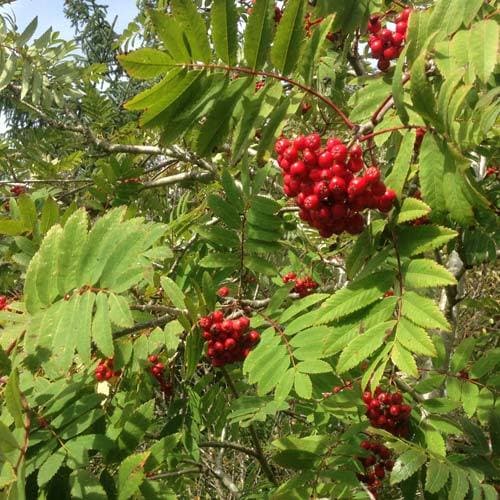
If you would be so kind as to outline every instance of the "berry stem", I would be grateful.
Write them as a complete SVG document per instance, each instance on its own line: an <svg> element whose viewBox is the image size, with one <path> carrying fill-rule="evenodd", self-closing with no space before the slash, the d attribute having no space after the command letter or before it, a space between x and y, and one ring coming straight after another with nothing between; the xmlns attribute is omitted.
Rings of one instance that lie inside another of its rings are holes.
<svg viewBox="0 0 500 500"><path fill-rule="evenodd" d="M250 68L217 64L195 63L183 63L181 64L173 64L170 66L197 69L220 70L229 72L232 71L253 76L261 76L275 79L287 83L304 91L312 95L323 102L329 107L334 110L348 128L355 129L355 125L339 107L332 100L318 92L312 88L297 81L276 73L256 70Z"/></svg>
<svg viewBox="0 0 500 500"><path fill-rule="evenodd" d="M365 141L369 140L379 135L380 135L393 132L398 130L411 129L415 129L420 128L420 126L412 125L403 125L401 126L391 127L391 128L380 130L366 135L359 138L358 141L362 142Z"/></svg>

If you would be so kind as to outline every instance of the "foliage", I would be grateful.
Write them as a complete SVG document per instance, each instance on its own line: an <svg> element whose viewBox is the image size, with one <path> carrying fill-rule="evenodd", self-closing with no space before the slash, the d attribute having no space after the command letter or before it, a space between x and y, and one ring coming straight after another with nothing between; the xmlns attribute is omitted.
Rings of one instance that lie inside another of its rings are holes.
<svg viewBox="0 0 500 500"><path fill-rule="evenodd" d="M378 0L255 2L177 0L139 3L139 15L120 35L106 19L106 8L92 0L70 0L64 10L76 30L75 41L65 41L50 29L36 39L37 19L19 33L6 14L0 17L0 107L8 128L0 142L0 292L8 298L0 300L0 492L8 499L41 498L355 498L496 499L500 470L499 350L495 335L498 301L494 294L498 197L498 163L498 12L492 2L469 0L412 1L406 42L395 64L385 73L377 69L368 47L367 21L375 15L400 13L403 3ZM378 166L398 201L389 213L370 212L363 233L322 238L297 216L298 208L283 195L281 172L272 147L282 134L290 137L313 132L363 146L365 163ZM233 319L247 315L261 339L241 363L211 367L199 320L217 308ZM408 433L397 436L365 417L364 393L378 388L398 388L410 409ZM360 444L368 437L390 449L395 461L381 486L367 488L363 470L368 454ZM287 273L312 276L321 288L305 297L281 279ZM112 362L111 376L96 381L95 368Z"/></svg>

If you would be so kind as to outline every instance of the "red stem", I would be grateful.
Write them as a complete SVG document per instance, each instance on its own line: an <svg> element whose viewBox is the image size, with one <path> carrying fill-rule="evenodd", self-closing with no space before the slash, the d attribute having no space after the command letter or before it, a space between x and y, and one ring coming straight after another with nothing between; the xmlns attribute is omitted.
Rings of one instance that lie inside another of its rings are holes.
<svg viewBox="0 0 500 500"><path fill-rule="evenodd" d="M407 125L409 126L402 125L404 126L399 126L393 127L386 129L380 130L367 135L363 136L358 139L361 142L368 140L376 136L381 135L386 133L390 133L394 131L406 129L413 129L420 128L420 126L412 125Z"/></svg>

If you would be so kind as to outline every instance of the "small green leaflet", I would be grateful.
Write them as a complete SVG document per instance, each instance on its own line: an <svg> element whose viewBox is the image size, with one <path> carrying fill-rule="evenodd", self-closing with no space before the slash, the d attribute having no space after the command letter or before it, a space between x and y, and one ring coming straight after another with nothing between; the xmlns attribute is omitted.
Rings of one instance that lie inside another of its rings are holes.
<svg viewBox="0 0 500 500"><path fill-rule="evenodd" d="M427 204L420 200L413 197L409 197L404 199L399 213L397 217L397 223L400 224L420 218L425 216L430 213L431 209Z"/></svg>
<svg viewBox="0 0 500 500"><path fill-rule="evenodd" d="M425 490L431 493L436 493L442 489L448 481L449 473L449 467L445 464L441 462L437 459L432 459L429 463L427 467L426 475Z"/></svg>
<svg viewBox="0 0 500 500"><path fill-rule="evenodd" d="M414 377L418 377L418 370L417 365L411 353L404 347L398 342L395 342L391 354L391 359L393 363L397 366L399 370L409 375Z"/></svg>
<svg viewBox="0 0 500 500"><path fill-rule="evenodd" d="M153 48L144 47L128 54L121 54L117 56L117 59L130 76L138 79L142 79L146 80L155 78L162 74L167 72L171 68L172 60L167 53L158 50Z"/></svg>
<svg viewBox="0 0 500 500"><path fill-rule="evenodd" d="M368 276L357 281L352 282L346 287L338 291L323 303L320 309L322 313L319 317L317 324L322 324L339 319L367 306L380 299L387 290L391 288L394 278L394 273L387 271L383 271Z"/></svg>
<svg viewBox="0 0 500 500"><path fill-rule="evenodd" d="M411 288L423 288L438 287L452 285L456 285L456 280L452 274L444 267L432 260L428 259L415 259L403 266L403 273L405 285Z"/></svg>
<svg viewBox="0 0 500 500"><path fill-rule="evenodd" d="M411 161L414 151L415 133L412 131L405 131L402 142L391 173L386 180L386 184L392 188L397 194L400 199L410 168Z"/></svg>
<svg viewBox="0 0 500 500"><path fill-rule="evenodd" d="M304 31L304 20L305 2L302 0L289 0L286 4L283 17L278 25L270 55L272 62L280 74L287 75L293 71L300 55L302 42L305 40Z"/></svg>
<svg viewBox="0 0 500 500"><path fill-rule="evenodd" d="M394 321L387 321L371 328L353 339L342 352L337 363L337 373L341 374L349 370L357 365L383 345L385 339L389 335L396 322Z"/></svg>
<svg viewBox="0 0 500 500"><path fill-rule="evenodd" d="M406 291L403 296L403 315L412 321L416 324L425 328L435 328L450 331L450 326L448 322L433 300L411 291Z"/></svg>
<svg viewBox="0 0 500 500"><path fill-rule="evenodd" d="M422 451L411 449L402 454L397 460L394 466L394 468L391 474L390 480L391 486L409 478L423 466L427 460L426 454Z"/></svg>
<svg viewBox="0 0 500 500"><path fill-rule="evenodd" d="M401 318L397 325L396 334L396 340L400 343L407 349L413 353L428 356L436 356L437 354L435 347L427 333L424 330L405 318Z"/></svg>

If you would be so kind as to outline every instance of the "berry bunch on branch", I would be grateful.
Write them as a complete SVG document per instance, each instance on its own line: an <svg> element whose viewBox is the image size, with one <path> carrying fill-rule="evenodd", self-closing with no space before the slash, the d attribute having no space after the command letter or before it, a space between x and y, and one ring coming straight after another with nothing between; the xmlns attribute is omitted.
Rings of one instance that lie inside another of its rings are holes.
<svg viewBox="0 0 500 500"><path fill-rule="evenodd" d="M215 310L212 314L200 318L198 322L199 327L203 330L202 336L207 344L207 356L210 358L212 366L219 367L244 360L248 356L252 349L260 340L260 333L254 330L249 331L250 320L247 316L242 316L236 319L225 318L224 313L219 310Z"/></svg>
<svg viewBox="0 0 500 500"><path fill-rule="evenodd" d="M382 485L382 481L386 475L386 471L388 472L392 471L394 464L393 460L391 459L392 453L386 446L374 440L373 439L361 441L361 448L370 454L366 456L358 457L359 461L363 464L364 469L364 473L358 475L358 479L367 485L370 492L375 496Z"/></svg>
<svg viewBox="0 0 500 500"><path fill-rule="evenodd" d="M166 397L172 396L173 388L172 383L166 380L165 375L165 365L159 361L159 357L156 355L149 355L148 360L151 365L149 369L152 376L157 380L160 385L160 389Z"/></svg>
<svg viewBox="0 0 500 500"><path fill-rule="evenodd" d="M390 61L398 58L403 49L404 44L406 40L409 17L412 9L406 8L395 17L395 31L391 30L387 25L384 28L381 23L381 16L371 16L367 28L370 35L368 43L372 56L378 60L377 67L382 71L387 71L390 66Z"/></svg>
<svg viewBox="0 0 500 500"><path fill-rule="evenodd" d="M275 150L278 155L278 163L283 172L284 192L286 196L295 198L300 210L299 215L302 220L318 230L321 236L327 238L335 234L340 235L345 231L353 235L361 233L366 225L362 212L366 209L377 209L382 212L389 212L393 207L397 195L392 189L388 189L382 180L379 168L375 166L367 167L364 162L362 148L356 144L350 148L340 139L335 137L329 138L323 148L321 136L316 132L306 136L301 135L292 140L282 136L276 141Z"/></svg>
<svg viewBox="0 0 500 500"><path fill-rule="evenodd" d="M373 393L369 391L364 392L362 398L366 408L366 415L369 419L372 426L377 428L381 428L398 437L406 438L409 434L409 427L408 423L412 409L410 405L404 404L401 392L396 392L384 391L378 386Z"/></svg>
<svg viewBox="0 0 500 500"><path fill-rule="evenodd" d="M100 361L98 365L95 369L95 377L98 382L108 381L114 377L118 377L121 373L121 370L114 370L113 366L115 361L111 358L107 358Z"/></svg>
<svg viewBox="0 0 500 500"><path fill-rule="evenodd" d="M312 279L312 277L308 276L301 278L297 278L297 273L289 272L282 278L284 283L294 283L294 287L291 289L292 293L297 293L300 297L304 297L311 294L318 288L319 284Z"/></svg>

